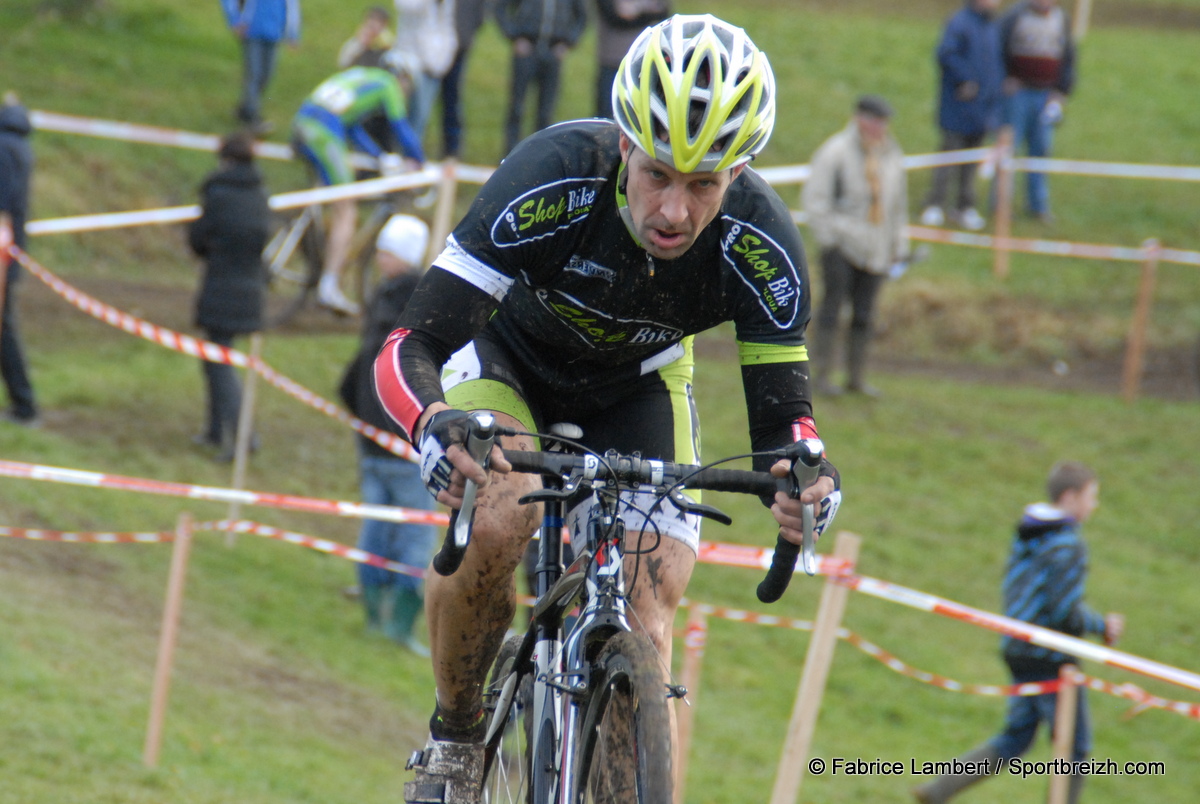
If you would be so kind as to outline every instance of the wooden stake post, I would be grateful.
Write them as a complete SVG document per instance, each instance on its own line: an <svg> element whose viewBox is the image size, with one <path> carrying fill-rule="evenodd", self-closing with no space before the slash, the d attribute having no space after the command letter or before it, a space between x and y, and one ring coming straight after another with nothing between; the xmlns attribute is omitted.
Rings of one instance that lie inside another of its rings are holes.
<svg viewBox="0 0 1200 804"><path fill-rule="evenodd" d="M1146 346L1148 324L1155 291L1157 267L1161 250L1159 240L1149 239L1142 244L1146 257L1142 264L1138 294L1128 336L1122 376L1122 397L1126 403L1134 402L1139 392Z"/></svg>
<svg viewBox="0 0 1200 804"><path fill-rule="evenodd" d="M1060 685L1056 700L1056 707L1054 729L1054 759L1068 762L1072 760L1078 698L1078 670L1074 665L1068 664L1060 668ZM1049 791L1048 804L1066 804L1070 781L1070 774L1054 773L1051 778Z"/></svg>
<svg viewBox="0 0 1200 804"><path fill-rule="evenodd" d="M439 183L439 189L428 252L425 262L428 266L444 247L445 240L452 228L452 218L455 208L457 185L457 160L449 157L443 160L441 179Z"/></svg>
<svg viewBox="0 0 1200 804"><path fill-rule="evenodd" d="M997 152L995 181L996 185L996 200L994 238L994 276L1000 279L1006 279L1009 273L1009 242L1011 231L1014 185L1014 177L1012 167L1012 159L1014 144L1014 133L1011 126L1007 125L1000 129L995 147Z"/></svg>
<svg viewBox="0 0 1200 804"><path fill-rule="evenodd" d="M678 737L675 761L674 804L683 804L695 710L700 679L700 674L707 638L707 616L695 606L689 609L684 641L684 655L681 681L688 691L687 699L676 706Z"/></svg>
<svg viewBox="0 0 1200 804"><path fill-rule="evenodd" d="M254 333L250 339L250 367L246 373L240 408L236 435L233 474L231 487L236 490L244 489L246 467L253 437L258 373L254 368L259 364L262 348L262 334ZM232 502L227 515L230 520L240 519L241 504L237 502ZM231 531L226 534L226 544L232 546L236 541L236 534Z"/></svg>
<svg viewBox="0 0 1200 804"><path fill-rule="evenodd" d="M192 519L190 514L184 512L179 518L177 525L164 607L146 738L144 747L143 762L148 767L156 767L161 747L163 725L165 718L173 656L177 638L192 531Z"/></svg>
<svg viewBox="0 0 1200 804"><path fill-rule="evenodd" d="M793 804L797 801L803 772L807 762L827 677L831 665L849 589L830 576L825 583L813 632L806 655L803 672L777 773L770 804ZM856 561L861 541L859 536L846 532L840 532L837 537L833 555L845 559L853 566Z"/></svg>

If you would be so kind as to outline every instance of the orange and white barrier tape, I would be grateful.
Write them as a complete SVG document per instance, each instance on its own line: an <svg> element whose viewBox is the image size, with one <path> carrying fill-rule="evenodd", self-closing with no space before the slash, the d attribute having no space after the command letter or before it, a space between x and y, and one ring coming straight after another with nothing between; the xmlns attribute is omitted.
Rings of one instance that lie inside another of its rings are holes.
<svg viewBox="0 0 1200 804"><path fill-rule="evenodd" d="M969 233L914 225L909 225L908 232L913 239L972 247L991 249L1002 247L1010 251L1058 256L1134 262L1144 262L1153 254L1159 261L1200 266L1200 252L1154 247L1129 247L1027 238L998 238L990 235Z"/></svg>
<svg viewBox="0 0 1200 804"><path fill-rule="evenodd" d="M1200 675L1192 672L1141 657L1011 618L977 609L950 600L870 577L847 573L836 580L861 593L986 628L1033 644L1162 680L1200 692Z"/></svg>
<svg viewBox="0 0 1200 804"><path fill-rule="evenodd" d="M360 549L247 520L218 520L220 521L198 523L193 526L194 531L221 531L256 535L285 542L409 576L423 578L426 573L422 569L387 559ZM158 532L68 532L0 526L0 536L46 542L106 544L163 544L173 542L176 537L174 531Z"/></svg>
<svg viewBox="0 0 1200 804"><path fill-rule="evenodd" d="M205 486L86 471L13 461L0 460L0 476L28 479L74 485L129 491L182 498L268 507L343 517L372 519L401 523L429 524L442 526L448 523L447 514L363 503L330 500L293 495Z"/></svg>
<svg viewBox="0 0 1200 804"><path fill-rule="evenodd" d="M392 433L384 431L349 414L340 407L318 395L259 360L255 361L242 352L152 324L104 303L68 284L31 258L28 254L14 247L11 251L22 266L67 302L89 315L124 331L182 354L253 370L262 376L264 380L290 396L343 423L397 455L414 462L419 455L408 442Z"/></svg>
<svg viewBox="0 0 1200 804"><path fill-rule="evenodd" d="M932 686L958 693L995 697L1028 696L1057 692L1063 683L1058 679L1009 685L969 684L916 668L847 628L839 628L838 637L897 673ZM703 653L707 640L707 617L803 631L813 631L812 621L787 618L692 602L685 599L680 606L705 615L698 623L689 618L684 635L685 650ZM1133 701L1136 705L1133 715L1149 708L1161 709L1200 721L1200 704L1172 700L1153 695L1133 684L1116 684L1077 672L1072 682L1094 690Z"/></svg>

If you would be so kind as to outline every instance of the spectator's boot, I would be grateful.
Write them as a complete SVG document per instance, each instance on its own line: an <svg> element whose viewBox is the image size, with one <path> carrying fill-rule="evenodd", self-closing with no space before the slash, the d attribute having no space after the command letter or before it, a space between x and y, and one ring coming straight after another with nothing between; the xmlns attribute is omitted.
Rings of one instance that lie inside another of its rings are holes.
<svg viewBox="0 0 1200 804"><path fill-rule="evenodd" d="M396 585L394 589L390 607L384 627L384 633L389 638L419 656L428 658L430 654L429 648L418 641L414 633L414 628L417 618L423 607L423 596L417 591Z"/></svg>
<svg viewBox="0 0 1200 804"><path fill-rule="evenodd" d="M871 337L870 331L852 330L849 335L848 352L848 377L847 390L853 392L876 398L881 396L881 392L876 388L868 384L865 379L867 358Z"/></svg>
<svg viewBox="0 0 1200 804"><path fill-rule="evenodd" d="M915 788L911 792L914 799L921 804L945 804L958 793L986 777L998 775L1006 763L990 743L986 743L957 758L959 763L973 763L977 766L974 773L942 775L933 781ZM983 765L986 761L986 772Z"/></svg>
<svg viewBox="0 0 1200 804"><path fill-rule="evenodd" d="M366 627L369 632L383 632L382 607L387 587L373 584L369 585L363 584L360 589L361 598L363 602L366 618Z"/></svg>

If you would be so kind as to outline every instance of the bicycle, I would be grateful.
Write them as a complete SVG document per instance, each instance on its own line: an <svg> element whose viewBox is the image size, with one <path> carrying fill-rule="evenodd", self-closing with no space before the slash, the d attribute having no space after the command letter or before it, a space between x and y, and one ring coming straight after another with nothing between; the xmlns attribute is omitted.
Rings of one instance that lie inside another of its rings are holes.
<svg viewBox="0 0 1200 804"><path fill-rule="evenodd" d="M325 256L325 226L322 205L312 204L297 209L277 212L278 227L264 249L262 257L268 273L267 326L273 328L287 324L307 305L320 280ZM350 277L351 298L361 303L365 301L378 283L378 277L373 269L376 237L390 216L399 210L393 193L376 199L366 219L354 232L346 259L345 275Z"/></svg>
<svg viewBox="0 0 1200 804"><path fill-rule="evenodd" d="M654 508L667 500L680 510L730 524L732 520L719 509L693 501L681 492L685 488L772 495L780 488L795 496L816 480L822 453L821 441L812 438L771 454L794 461L792 475L781 481L768 473L693 466L609 452L602 456L584 449L561 424L549 434L533 434L556 446L548 452L503 451L515 471L542 475L543 488L522 497L520 504L542 502L544 510L539 536L534 608L526 633L509 637L500 649L484 691L487 731L484 745L483 800L489 804L520 801L526 804L583 804L605 802L664 804L673 801L669 699L685 697L687 690L659 670L663 662L650 640L630 627L625 597L625 559L650 551L626 546L620 491L654 488ZM813 530L815 512L810 504L804 508L803 549L779 537L773 562L758 590L760 600L773 603L787 587L801 551L806 572L814 575ZM469 545L475 487L468 481L461 510L456 514L432 566L443 576L456 571ZM590 496L597 502L587 520L585 545L576 545L576 557L568 568L561 565L564 512ZM496 425L491 413L472 413L466 449L482 464L498 435L525 435ZM408 761L409 770L422 762L420 750Z"/></svg>

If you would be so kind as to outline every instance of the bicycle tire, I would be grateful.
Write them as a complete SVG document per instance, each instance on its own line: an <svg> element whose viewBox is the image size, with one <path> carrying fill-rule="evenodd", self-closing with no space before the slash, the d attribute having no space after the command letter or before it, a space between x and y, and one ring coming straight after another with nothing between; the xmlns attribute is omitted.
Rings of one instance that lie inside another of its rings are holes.
<svg viewBox="0 0 1200 804"><path fill-rule="evenodd" d="M318 283L322 268L324 248L323 219L320 207L307 207L275 215L279 225L264 250L263 260L267 275L268 290L266 300L265 321L268 328L284 326L305 306Z"/></svg>
<svg viewBox="0 0 1200 804"><path fill-rule="evenodd" d="M482 789L484 804L532 804L532 794L529 788L529 760L525 748L530 744L528 731L532 717L532 675L527 669L515 668L515 660L523 640L522 634L508 638L503 644L494 663L484 694L485 707L489 710L489 739L485 746L485 763ZM505 686L512 683L513 687L506 695Z"/></svg>
<svg viewBox="0 0 1200 804"><path fill-rule="evenodd" d="M672 752L667 690L660 668L661 660L654 646L645 635L621 631L609 639L593 662L591 691L579 727L579 757L576 778L582 781L575 800L581 804L660 804L673 801Z"/></svg>

